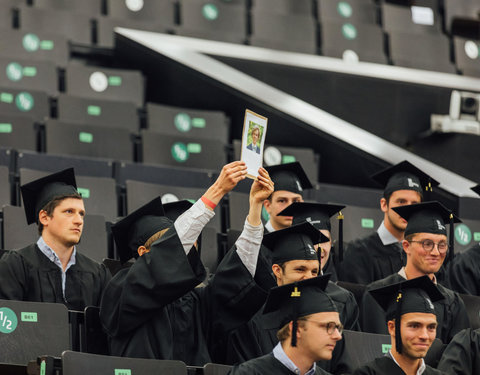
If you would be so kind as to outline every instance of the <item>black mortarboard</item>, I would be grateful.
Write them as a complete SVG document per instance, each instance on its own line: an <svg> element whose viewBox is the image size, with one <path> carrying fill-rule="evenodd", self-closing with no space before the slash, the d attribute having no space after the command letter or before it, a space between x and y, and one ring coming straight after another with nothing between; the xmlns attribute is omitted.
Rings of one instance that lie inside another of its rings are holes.
<svg viewBox="0 0 480 375"><path fill-rule="evenodd" d="M272 251L272 264L281 264L287 261L294 260L318 260L318 256L317 252L314 248L314 244L326 242L330 240L320 232L312 225L307 222L291 226L285 229L275 231L264 235L262 244Z"/></svg>
<svg viewBox="0 0 480 375"><path fill-rule="evenodd" d="M46 205L56 197L73 195L78 193L76 189L76 181L73 167L41 178L21 186L21 192L22 194L24 207L28 224L34 223L38 221L38 214Z"/></svg>
<svg viewBox="0 0 480 375"><path fill-rule="evenodd" d="M138 257L138 247L144 245L149 238L156 233L173 225L171 220L164 216L164 210L161 202L161 198L157 197L148 203L127 216L112 226L112 232L122 264L133 257Z"/></svg>
<svg viewBox="0 0 480 375"><path fill-rule="evenodd" d="M344 208L346 207L343 205L327 204L304 202L294 202L278 214L278 216L293 216L293 225L306 221L313 225L316 229L325 229L330 231L331 229L330 217Z"/></svg>
<svg viewBox="0 0 480 375"><path fill-rule="evenodd" d="M274 182L274 191L284 190L295 193L301 194L305 189L309 189L313 187L303 168L299 162L292 162L294 163L289 163L271 166L265 168L268 172L272 181Z"/></svg>
<svg viewBox="0 0 480 375"><path fill-rule="evenodd" d="M402 190L413 190L418 192L423 195L426 192L432 191L432 187L437 187L440 183L407 161L402 162L379 172L372 176L372 178L384 187L384 196L388 196L395 191Z"/></svg>
<svg viewBox="0 0 480 375"><path fill-rule="evenodd" d="M480 184L476 185L476 186L469 188L473 191L479 195L480 195Z"/></svg>
<svg viewBox="0 0 480 375"><path fill-rule="evenodd" d="M163 204L163 207L165 212L165 216L167 217L174 222L177 218L181 215L193 205L190 201L186 200L181 200L177 201Z"/></svg>
<svg viewBox="0 0 480 375"><path fill-rule="evenodd" d="M396 349L400 354L402 351L402 347L400 327L401 316L408 313L427 313L436 314L433 303L445 298L427 275L413 279L407 280L394 284L368 291L386 313L386 319L389 320L395 319L396 341Z"/></svg>
<svg viewBox="0 0 480 375"><path fill-rule="evenodd" d="M263 312L265 329L278 329L293 320L292 339L292 346L296 346L296 337L297 319L312 314L323 312L338 312L335 304L325 291L327 285L331 275L328 274L272 288L269 293Z"/></svg>

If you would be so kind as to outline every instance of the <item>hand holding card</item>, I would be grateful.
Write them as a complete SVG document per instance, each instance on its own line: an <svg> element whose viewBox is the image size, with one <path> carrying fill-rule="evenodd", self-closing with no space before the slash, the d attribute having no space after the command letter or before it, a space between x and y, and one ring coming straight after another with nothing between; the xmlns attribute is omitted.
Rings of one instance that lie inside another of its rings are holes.
<svg viewBox="0 0 480 375"><path fill-rule="evenodd" d="M247 109L245 113L241 151L241 160L245 162L247 166L247 177L254 179L256 179L258 175L258 170L262 165L264 146L266 135L268 119Z"/></svg>

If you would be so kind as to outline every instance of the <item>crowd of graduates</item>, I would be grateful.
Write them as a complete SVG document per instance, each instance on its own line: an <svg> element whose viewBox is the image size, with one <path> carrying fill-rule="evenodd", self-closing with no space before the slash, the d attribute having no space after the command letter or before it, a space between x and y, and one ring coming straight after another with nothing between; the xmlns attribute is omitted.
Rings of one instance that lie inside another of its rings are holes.
<svg viewBox="0 0 480 375"><path fill-rule="evenodd" d="M7 253L0 260L0 299L62 303L72 310L82 310L87 306L99 306L102 326L108 336L110 355L125 357L178 360L193 366L202 366L209 362L232 365L231 374L480 374L480 331L471 328L465 305L458 292L479 295L480 269L475 259L479 253L478 245L460 255L453 256L452 228L460 219L438 201L428 201L429 193L439 183L406 161L382 171L372 177L385 187L379 204L385 218L378 229L369 236L352 241L346 248L342 264L334 265L330 256L333 242L330 219L343 209L344 205L303 201L303 191L313 186L298 162L259 169L257 178L252 181L249 197L249 209L242 232L213 275L208 276L200 258L202 230L214 216L216 205L248 175L245 163L237 161L224 166L216 180L194 204L184 201L163 204L158 197L115 223L112 232L120 260L127 265L112 276L106 267L77 252L75 245L80 241L85 213L82 197L78 194L73 169L67 169L32 182L21 187L27 222L38 224L39 240L28 247ZM386 355L355 369L345 350L344 329L391 335L391 348ZM338 280L364 285L366 289L360 304L351 292L338 285ZM427 364L425 358L435 339L441 340L440 354ZM270 220L264 225L261 219L262 207L269 213Z"/></svg>

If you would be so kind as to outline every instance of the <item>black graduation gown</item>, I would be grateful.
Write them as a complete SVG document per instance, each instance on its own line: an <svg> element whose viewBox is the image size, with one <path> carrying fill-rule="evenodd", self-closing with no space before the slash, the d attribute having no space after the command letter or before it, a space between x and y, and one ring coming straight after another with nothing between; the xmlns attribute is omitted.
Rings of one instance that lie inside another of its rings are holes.
<svg viewBox="0 0 480 375"><path fill-rule="evenodd" d="M363 238L352 241L347 247L345 252L343 261L340 265L340 269L339 280L366 285L372 282L386 277L399 271L405 264L404 253L400 245L396 243L384 246L377 232L374 232Z"/></svg>
<svg viewBox="0 0 480 375"><path fill-rule="evenodd" d="M250 360L239 365L233 367L228 374L235 375L256 375L283 374L287 375L296 373L291 371L273 356L273 353L270 353L261 357ZM317 366L315 370L315 375L329 375L329 373Z"/></svg>
<svg viewBox="0 0 480 375"><path fill-rule="evenodd" d="M455 335L455 336L446 348L438 365L438 369L453 375L476 375L480 374L480 329L474 330L468 328Z"/></svg>
<svg viewBox="0 0 480 375"><path fill-rule="evenodd" d="M454 259L449 264L447 267L447 281L450 288L460 293L480 296L480 245L477 244L464 252L456 255Z"/></svg>
<svg viewBox="0 0 480 375"><path fill-rule="evenodd" d="M353 373L353 375L405 375L405 373L389 356L384 356L376 359L356 369ZM423 375L434 375L438 374L440 375L445 373L431 367L427 365Z"/></svg>
<svg viewBox="0 0 480 375"><path fill-rule="evenodd" d="M22 249L5 254L0 261L0 299L16 300L38 302L64 303L68 309L82 311L87 306L100 306L102 293L110 278L110 274L104 265L98 263L76 251L76 263L66 271L65 297L63 298L61 272L60 268L46 257L35 243Z"/></svg>
<svg viewBox="0 0 480 375"><path fill-rule="evenodd" d="M446 299L434 303L437 319L437 333L436 337L446 343L450 342L454 335L463 329L469 327L469 321L465 306L459 294L439 284L437 284L438 289ZM368 291L380 287L404 281L405 279L397 273L395 273L381 280L374 282L367 286L367 290L364 295L361 306L360 323L363 331L373 333L388 334L385 313L376 302Z"/></svg>
<svg viewBox="0 0 480 375"><path fill-rule="evenodd" d="M206 287L194 288L205 278L205 270L196 251L192 249L187 256L173 227L163 238L152 246L150 252L142 256L128 269L120 271L107 286L101 306L100 316L102 323L110 338L112 355L156 359L180 360L190 365L202 366L208 362L219 362L217 358L222 358L228 332L249 320L266 298L266 292L258 287L238 256L235 247L226 255L217 269L216 273Z"/></svg>

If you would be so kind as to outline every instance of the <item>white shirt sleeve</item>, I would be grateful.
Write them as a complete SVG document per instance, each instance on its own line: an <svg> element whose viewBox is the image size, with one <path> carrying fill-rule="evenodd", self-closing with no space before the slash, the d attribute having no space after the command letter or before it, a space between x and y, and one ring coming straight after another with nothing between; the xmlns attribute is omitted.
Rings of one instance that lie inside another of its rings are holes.
<svg viewBox="0 0 480 375"><path fill-rule="evenodd" d="M215 215L214 211L207 208L203 202L199 199L196 203L176 219L174 226L177 232L179 238L184 248L186 254L188 254L194 243L198 238L201 232L205 226Z"/></svg>
<svg viewBox="0 0 480 375"><path fill-rule="evenodd" d="M246 218L243 231L236 242L236 250L238 255L242 262L253 277L255 273L256 269L259 252L263 237L264 226L261 224L258 226L254 226L248 223Z"/></svg>

